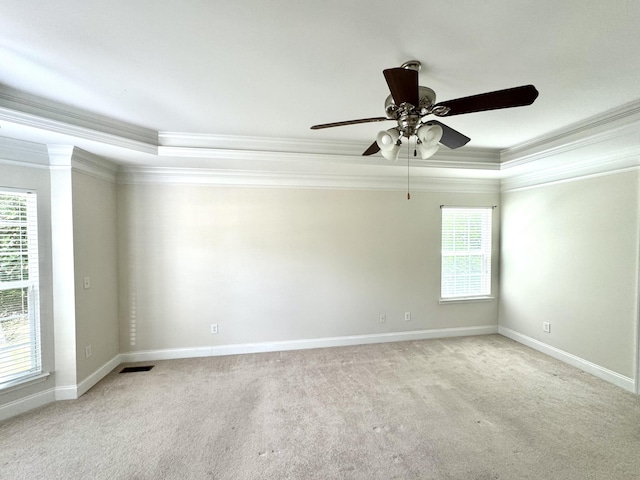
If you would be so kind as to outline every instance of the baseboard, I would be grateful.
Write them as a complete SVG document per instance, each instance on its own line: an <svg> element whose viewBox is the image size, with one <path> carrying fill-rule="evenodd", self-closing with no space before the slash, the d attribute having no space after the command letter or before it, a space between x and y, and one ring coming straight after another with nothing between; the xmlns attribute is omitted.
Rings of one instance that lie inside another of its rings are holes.
<svg viewBox="0 0 640 480"><path fill-rule="evenodd" d="M73 400L80 397L101 380L122 362L120 353L113 358L78 384L77 385L57 386L55 389L55 400Z"/></svg>
<svg viewBox="0 0 640 480"><path fill-rule="evenodd" d="M122 363L120 353L113 358L85 379L78 384L77 389L77 398L81 396L85 393L91 388Z"/></svg>
<svg viewBox="0 0 640 480"><path fill-rule="evenodd" d="M46 390L24 397L0 406L0 421L13 417L53 402L56 400L55 391L54 387Z"/></svg>
<svg viewBox="0 0 640 480"><path fill-rule="evenodd" d="M121 354L121 363L128 363L185 358L244 354L333 347L395 342L403 341L453 337L494 334L498 333L498 325L486 325L488 326L467 327L436 329L400 332L333 337L284 341L237 344L178 349L151 350L125 353Z"/></svg>
<svg viewBox="0 0 640 480"><path fill-rule="evenodd" d="M212 347L195 347L193 348L165 349L152 350L124 353L120 355L121 361L123 363L146 362L160 360L166 360L188 358L205 357L212 356L211 351Z"/></svg>
<svg viewBox="0 0 640 480"><path fill-rule="evenodd" d="M549 345L505 327L499 326L498 333L511 339L582 370L633 393L636 392L635 380L579 357Z"/></svg>
<svg viewBox="0 0 640 480"><path fill-rule="evenodd" d="M55 401L68 400L74 400L78 398L78 390L77 385L68 385L64 386L59 386L54 388L55 396Z"/></svg>

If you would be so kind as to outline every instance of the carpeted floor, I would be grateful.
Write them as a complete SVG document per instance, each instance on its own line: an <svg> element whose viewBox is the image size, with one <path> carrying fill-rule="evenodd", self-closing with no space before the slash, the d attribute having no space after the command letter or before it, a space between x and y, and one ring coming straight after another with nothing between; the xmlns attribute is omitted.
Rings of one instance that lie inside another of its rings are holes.
<svg viewBox="0 0 640 480"><path fill-rule="evenodd" d="M78 400L54 403L0 424L0 479L235 479L507 479L616 480L640 478L640 397L632 394L503 337L494 335L300 351L152 362L155 366L150 372L118 374L120 367Z"/></svg>

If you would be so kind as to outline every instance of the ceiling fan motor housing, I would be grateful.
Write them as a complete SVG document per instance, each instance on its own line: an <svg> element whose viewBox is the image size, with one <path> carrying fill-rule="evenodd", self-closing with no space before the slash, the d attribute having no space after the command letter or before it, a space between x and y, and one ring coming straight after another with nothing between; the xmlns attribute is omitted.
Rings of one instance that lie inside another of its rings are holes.
<svg viewBox="0 0 640 480"><path fill-rule="evenodd" d="M424 115L428 114L431 106L435 104L436 96L435 92L431 89L427 87L419 86L419 104L413 107L417 108L420 114ZM392 95L388 95L385 101L385 111L389 117L396 119L399 118L401 114L396 112L400 111L402 106L398 106L395 102Z"/></svg>
<svg viewBox="0 0 640 480"><path fill-rule="evenodd" d="M431 88L419 86L419 104L416 106L404 103L399 106L395 103L392 94L387 97L385 103L385 111L388 117L398 121L398 127L404 136L408 137L415 134L415 130L420 123L421 117L428 114L436 99L436 94Z"/></svg>

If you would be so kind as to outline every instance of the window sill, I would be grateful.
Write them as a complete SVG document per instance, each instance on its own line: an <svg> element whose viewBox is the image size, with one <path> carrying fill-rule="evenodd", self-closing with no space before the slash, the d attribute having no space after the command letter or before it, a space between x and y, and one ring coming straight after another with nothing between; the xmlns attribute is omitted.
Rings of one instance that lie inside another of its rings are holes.
<svg viewBox="0 0 640 480"><path fill-rule="evenodd" d="M42 382L46 381L50 374L48 372L44 372L17 379L7 382L0 384L0 394L2 394L22 388L26 387Z"/></svg>
<svg viewBox="0 0 640 480"><path fill-rule="evenodd" d="M490 302L496 299L492 296L477 296L475 297L464 297L444 298L440 298L439 303L442 304L463 303L480 302Z"/></svg>

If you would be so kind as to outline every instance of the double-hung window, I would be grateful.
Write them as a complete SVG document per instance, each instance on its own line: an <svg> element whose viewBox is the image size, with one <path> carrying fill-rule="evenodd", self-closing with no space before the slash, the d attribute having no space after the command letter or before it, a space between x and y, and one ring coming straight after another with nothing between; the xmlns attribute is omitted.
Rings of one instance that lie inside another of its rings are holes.
<svg viewBox="0 0 640 480"><path fill-rule="evenodd" d="M491 295L491 263L492 207L454 207L442 206L441 290L441 298L445 300L460 299L478 297L486 297Z"/></svg>
<svg viewBox="0 0 640 480"><path fill-rule="evenodd" d="M39 309L38 241L37 234L37 201L35 192L0 191L0 387L14 384L41 372Z"/></svg>

